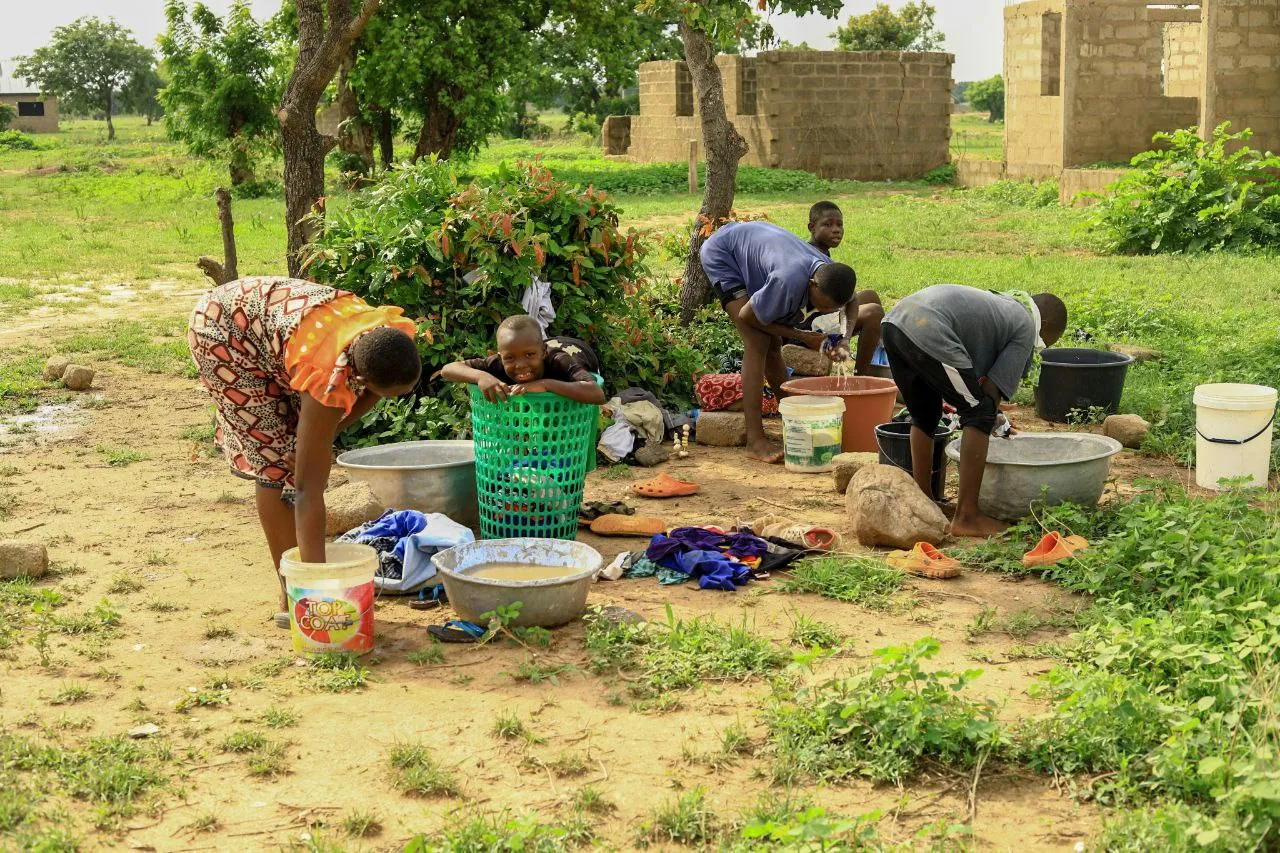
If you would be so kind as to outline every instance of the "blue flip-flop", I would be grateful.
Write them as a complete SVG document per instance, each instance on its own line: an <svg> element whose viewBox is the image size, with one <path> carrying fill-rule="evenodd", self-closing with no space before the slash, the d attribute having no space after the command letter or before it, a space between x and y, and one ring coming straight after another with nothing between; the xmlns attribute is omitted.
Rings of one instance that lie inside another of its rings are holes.
<svg viewBox="0 0 1280 853"><path fill-rule="evenodd" d="M432 625L427 628L430 635L442 642L451 643L474 643L480 640L486 633L486 629L474 623L462 620L451 620L442 625Z"/></svg>
<svg viewBox="0 0 1280 853"><path fill-rule="evenodd" d="M420 589L415 600L410 601L410 608L418 610L425 610L438 608L448 601L446 592L441 582L433 586Z"/></svg>

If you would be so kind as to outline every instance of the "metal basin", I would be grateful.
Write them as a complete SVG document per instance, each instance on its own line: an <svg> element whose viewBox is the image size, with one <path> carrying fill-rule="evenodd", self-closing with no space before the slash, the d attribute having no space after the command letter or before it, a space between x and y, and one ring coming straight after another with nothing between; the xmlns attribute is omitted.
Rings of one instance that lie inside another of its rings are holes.
<svg viewBox="0 0 1280 853"><path fill-rule="evenodd" d="M390 508L442 513L460 524L474 528L479 524L473 441L465 440L403 442L348 451L338 457L337 464L348 472L352 479L366 482L380 501Z"/></svg>
<svg viewBox="0 0 1280 853"><path fill-rule="evenodd" d="M432 560L441 575L450 604L464 620L478 622L483 614L517 602L522 604L519 615L511 624L518 627L557 627L579 618L585 610L587 596L593 577L603 563L601 555L591 547L574 541L533 538L485 540L448 549L433 556ZM581 570L559 578L518 581L470 576L469 571L491 563L516 563L540 566L572 567Z"/></svg>
<svg viewBox="0 0 1280 853"><path fill-rule="evenodd" d="M1109 437L1083 433L1023 433L1008 439L991 438L979 500L981 510L992 517L1012 521L1030 514L1032 503L1049 506L1067 502L1088 506L1096 505L1103 491L1108 474L1110 457L1121 451L1121 443ZM958 463L962 438L948 445L946 454Z"/></svg>

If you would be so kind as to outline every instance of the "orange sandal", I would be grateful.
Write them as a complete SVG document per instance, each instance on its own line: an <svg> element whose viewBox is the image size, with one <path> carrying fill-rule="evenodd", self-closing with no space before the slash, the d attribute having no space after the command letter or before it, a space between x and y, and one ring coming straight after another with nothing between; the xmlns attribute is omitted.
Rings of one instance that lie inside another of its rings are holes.
<svg viewBox="0 0 1280 853"><path fill-rule="evenodd" d="M961 573L961 565L959 561L946 555L927 542L918 542L910 552L902 551L893 551L886 555L886 562L890 565L912 575L933 579L943 580L957 578Z"/></svg>
<svg viewBox="0 0 1280 853"><path fill-rule="evenodd" d="M633 484L633 492L641 497L654 498L665 498L687 496L694 494L700 489L700 485L692 482L679 480L665 473L663 473L649 480Z"/></svg>
<svg viewBox="0 0 1280 853"><path fill-rule="evenodd" d="M649 537L666 532L666 525L663 519L658 517L635 515L607 514L598 517L590 523L590 528L593 533L604 536L626 536Z"/></svg>
<svg viewBox="0 0 1280 853"><path fill-rule="evenodd" d="M1034 548L1024 554L1022 561L1024 568L1032 568L1050 565L1073 555L1078 551L1087 550L1090 546L1088 542L1084 537L1076 535L1064 536L1055 531L1046 534Z"/></svg>

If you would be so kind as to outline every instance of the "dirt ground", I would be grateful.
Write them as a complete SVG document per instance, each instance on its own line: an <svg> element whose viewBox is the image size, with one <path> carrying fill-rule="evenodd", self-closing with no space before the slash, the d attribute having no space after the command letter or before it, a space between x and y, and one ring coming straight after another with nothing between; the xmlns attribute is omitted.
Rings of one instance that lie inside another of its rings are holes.
<svg viewBox="0 0 1280 853"><path fill-rule="evenodd" d="M90 849L221 850L281 849L354 808L374 809L385 826L379 837L347 843L348 849L396 850L413 834L453 824L469 809L564 814L575 791L589 783L605 791L618 808L596 826L604 843L628 849L639 821L683 791L704 785L719 816L731 819L767 787L768 756L749 757L718 771L688 760L687 753L710 752L726 727L739 722L762 747L766 734L756 715L769 689L760 682L711 684L682 696L677 711L647 713L609 703L619 684L588 673L580 623L558 630L539 662L577 666L554 683L517 682L511 675L530 652L498 642L482 647L446 646L443 665L415 665L405 656L430 644L425 628L451 614L411 610L403 600L382 597L377 606L373 681L360 693L332 694L312 691L286 634L270 623L276 591L246 485L183 433L208 422L208 399L197 383L101 363L94 406L55 411L37 432L9 433L0 449L0 489L12 502L0 534L45 542L57 567L49 582L68 595L74 612L107 598L124 613L119 633L100 644L84 638L61 638L47 670L25 646L1 661L0 727L13 731L88 716L87 729L60 734L67 744L92 734L119 734L148 719L176 746L170 786L116 835L93 832L88 806L67 802ZM786 646L794 612L823 620L846 637L846 653L819 666L819 676L862 666L875 649L932 634L943 646L935 665L952 669L985 668L973 690L998 700L1009 718L1041 710L1026 689L1051 661L1007 659L1009 648L1065 637L1066 630L1041 630L1023 639L988 633L969 643L965 630L985 607L1060 616L1084 603L1044 582L969 572L952 582L910 581L909 604L889 613L775 590L776 580L735 593L658 586L654 580L601 582L592 589L591 604L618 604L659 620L668 602L678 618L705 615L748 627ZM847 532L843 496L835 493L830 475L800 475L748 460L742 452L696 446L690 458L664 467L704 484L699 495L667 502L630 498L640 513L661 514L670 524L727 524L778 511ZM1078 805L1049 780L1014 768L987 766L976 790L973 841L982 850L1066 850L1085 840L1100 824L1095 808ZM881 809L880 834L887 840L910 842L918 829L941 820L965 822L970 810L970 781L927 772L904 790L860 782L805 790L832 812L850 816ZM298 727L265 733L287 741L288 772L272 780L248 775L243 758L218 750L226 733L255 723L272 705L301 715ZM402 796L392 785L386 754L400 741L422 741L462 779L462 797L423 800ZM523 748L493 738L494 715L515 710L546 743ZM585 776L559 779L525 761L528 755L549 758L568 750L589 758ZM173 706L196 689L222 682L231 685L228 704L178 713ZM1177 468L1124 453L1114 467L1124 480L1140 475L1179 476ZM589 499L629 498L630 482L595 473L588 482ZM92 696L71 706L51 706L50 698L71 681L89 686ZM106 465L102 447L132 448L147 457L121 468ZM607 558L644 542L583 536ZM218 816L218 832L200 835L189 826L206 813ZM120 575L143 581L136 592L106 592ZM156 601L181 609L156 613ZM229 636L206 639L216 626Z"/></svg>

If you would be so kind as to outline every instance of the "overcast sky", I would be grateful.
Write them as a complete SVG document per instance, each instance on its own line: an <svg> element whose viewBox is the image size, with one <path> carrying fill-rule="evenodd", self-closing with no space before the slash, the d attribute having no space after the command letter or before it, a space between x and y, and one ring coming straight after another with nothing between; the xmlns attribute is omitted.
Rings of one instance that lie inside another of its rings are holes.
<svg viewBox="0 0 1280 853"><path fill-rule="evenodd" d="M154 47L155 37L164 29L163 0L5 0L0 26L0 62L6 75L12 73L11 58L28 52L47 42L51 29L83 15L114 16L118 22L132 30L143 44ZM956 55L955 80L972 80L991 76L1001 70L1002 14L1003 0L932 0L937 9L937 25L946 35L946 49ZM814 48L830 47L833 43L830 34L838 23L815 15L801 19L784 16L773 21L780 37L795 42L806 41ZM874 6L874 0L846 0L840 19L867 11ZM279 8L280 0L251 0L255 15L266 17ZM230 0L205 0L207 6L221 12L229 5ZM890 6L899 7L903 0L890 0Z"/></svg>

